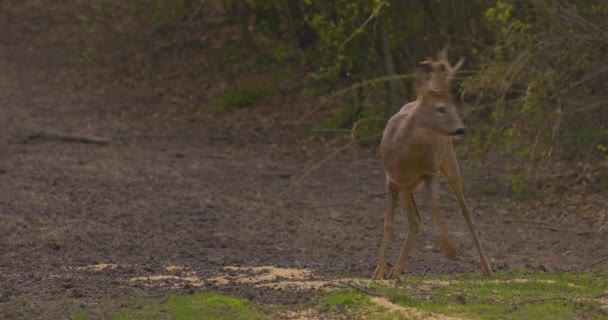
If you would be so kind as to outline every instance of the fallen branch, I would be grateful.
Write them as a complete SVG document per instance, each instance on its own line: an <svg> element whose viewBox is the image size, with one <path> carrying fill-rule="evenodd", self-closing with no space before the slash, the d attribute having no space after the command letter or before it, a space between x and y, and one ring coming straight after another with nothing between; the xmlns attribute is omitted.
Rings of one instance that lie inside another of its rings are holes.
<svg viewBox="0 0 608 320"><path fill-rule="evenodd" d="M581 271L587 269L604 262L607 261L608 261L608 257L607 257L600 260L590 264L582 267L577 270Z"/></svg>
<svg viewBox="0 0 608 320"><path fill-rule="evenodd" d="M32 140L53 141L67 142L74 143L80 143L95 144L104 145L110 143L111 139L106 137L93 136L89 136L76 134L72 134L56 132L35 132L25 137L21 142L25 143Z"/></svg>
<svg viewBox="0 0 608 320"><path fill-rule="evenodd" d="M515 310L521 307L526 304L530 304L532 303L549 301L556 300L569 300L568 298L564 297L551 297L547 298L543 298L527 300L519 302L512 304L510 309L506 311L510 312Z"/></svg>
<svg viewBox="0 0 608 320"><path fill-rule="evenodd" d="M384 297L384 295L380 293L368 290L368 289L357 286L351 283L343 282L339 282L335 281L337 282L328 282L327 286L331 286L341 288L352 288L364 293L374 296L380 297Z"/></svg>
<svg viewBox="0 0 608 320"><path fill-rule="evenodd" d="M526 304L549 301L554 300L562 300L566 301L571 302L576 306L577 305L589 308L594 310L594 311L603 315L608 315L608 312L592 304L584 302L580 300L573 299L564 297L551 297L547 298L544 298L528 300L512 304L511 307L506 312L511 312L521 307Z"/></svg>

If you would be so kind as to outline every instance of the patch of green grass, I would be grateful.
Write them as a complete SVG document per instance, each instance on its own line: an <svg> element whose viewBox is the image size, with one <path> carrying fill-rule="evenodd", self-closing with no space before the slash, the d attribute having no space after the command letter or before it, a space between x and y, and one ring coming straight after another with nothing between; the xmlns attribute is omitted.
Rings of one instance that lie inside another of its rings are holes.
<svg viewBox="0 0 608 320"><path fill-rule="evenodd" d="M322 319L400 319L423 318L434 315L442 315L468 319L608 319L605 297L608 292L608 269L601 272L580 274L537 272L527 270L517 271L500 271L490 278L479 274L467 274L444 276L404 276L397 282L361 282L353 284L357 289L328 292L320 292L314 305L299 305L306 310L311 310L313 316ZM265 319L284 318L294 306L269 305L256 307L250 301L214 293L173 296L163 302L146 302L137 297L126 297L120 300L103 301L93 310L76 310L72 315L72 319L176 319ZM376 300L369 292L374 292L395 305ZM269 316L263 313L269 310L273 311Z"/></svg>
<svg viewBox="0 0 608 320"><path fill-rule="evenodd" d="M183 296L172 296L166 302L160 303L153 303L146 305L139 309L122 309L109 315L110 318L118 320L135 319L176 319L180 320L197 319L270 319L256 308L246 299L241 299L227 296L215 293L206 293Z"/></svg>
<svg viewBox="0 0 608 320"><path fill-rule="evenodd" d="M358 291L348 290L350 291L339 291L326 294L318 306L319 312L318 317L321 319L327 318L334 319L368 319L391 320L419 318L428 313L424 312L420 312L414 315L401 312L392 308L387 308L385 305L377 304L365 293ZM404 296L394 296L397 301L404 302L408 299Z"/></svg>
<svg viewBox="0 0 608 320"><path fill-rule="evenodd" d="M374 306L367 295L360 292L350 290L352 291L341 291L329 293L322 298L318 306L318 308L322 318L341 318L356 319L377 318L375 311L377 311L378 307ZM371 317L373 312L374 317Z"/></svg>
<svg viewBox="0 0 608 320"><path fill-rule="evenodd" d="M84 311L80 310L78 310L73 313L71 317L72 320L86 320L90 319L89 314Z"/></svg>
<svg viewBox="0 0 608 320"><path fill-rule="evenodd" d="M349 291L351 292L337 292L329 294L325 298L325 305L330 308L353 307L368 305L369 303L369 297L357 292Z"/></svg>
<svg viewBox="0 0 608 320"><path fill-rule="evenodd" d="M378 287L377 289L385 294L391 302L407 307L413 307L433 313L477 319L562 319L585 318L608 319L606 312L599 304L598 298L608 290L608 278L595 274L560 274L523 271L519 272L498 272L495 276L490 278L480 275L470 275L443 277L428 279L412 277L395 287Z"/></svg>

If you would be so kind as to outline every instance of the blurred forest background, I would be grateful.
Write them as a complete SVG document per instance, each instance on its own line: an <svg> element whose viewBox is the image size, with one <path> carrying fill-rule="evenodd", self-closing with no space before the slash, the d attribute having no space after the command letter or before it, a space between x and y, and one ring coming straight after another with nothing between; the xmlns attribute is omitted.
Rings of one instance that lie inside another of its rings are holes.
<svg viewBox="0 0 608 320"><path fill-rule="evenodd" d="M534 190L552 190L581 186L602 189L608 185L608 0L567 1L549 0L454 0L450 1L344 0L319 1L311 0L141 0L125 1L105 0L94 5L89 16L82 18L82 37L78 63L89 66L112 65L131 75L128 85L135 87L143 84L154 89L159 95L172 98L176 107L196 112L207 111L234 113L253 108L268 116L275 114L289 121L299 117L309 121L301 130L302 136L333 141L349 140L374 147L387 119L401 106L414 98L411 80L412 71L423 60L448 44L453 62L462 56L466 57L465 67L459 75L454 93L469 130L467 137L459 143L459 155L474 171L499 175L518 197L529 198ZM135 41L148 41L149 52L129 52L129 43L121 43L120 53L108 44L121 35ZM496 187L488 186L481 192L494 193ZM169 56L179 58L182 64L170 62ZM129 64L117 64L120 59L129 59Z"/></svg>

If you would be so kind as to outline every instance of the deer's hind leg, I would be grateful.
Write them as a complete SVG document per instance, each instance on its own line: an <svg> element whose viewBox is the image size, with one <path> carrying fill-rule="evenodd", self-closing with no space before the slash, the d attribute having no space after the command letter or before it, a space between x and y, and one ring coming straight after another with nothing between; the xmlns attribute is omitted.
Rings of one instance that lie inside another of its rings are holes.
<svg viewBox="0 0 608 320"><path fill-rule="evenodd" d="M393 183L387 180L387 207L385 215L383 236L381 245L380 250L380 256L377 267L371 279L383 279L387 272L387 268L386 255L389 241L392 235L393 229L394 212L398 201L398 196L399 188Z"/></svg>
<svg viewBox="0 0 608 320"><path fill-rule="evenodd" d="M408 220L408 232L406 240L396 264L391 271L390 276L401 276L405 271L410 252L416 242L421 226L421 220L411 189L401 189L400 194L401 198L405 204Z"/></svg>

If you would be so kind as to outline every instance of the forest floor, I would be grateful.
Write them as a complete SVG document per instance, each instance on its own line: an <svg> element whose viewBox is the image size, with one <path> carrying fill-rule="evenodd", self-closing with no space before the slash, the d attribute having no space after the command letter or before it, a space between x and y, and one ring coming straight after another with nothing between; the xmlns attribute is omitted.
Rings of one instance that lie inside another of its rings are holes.
<svg viewBox="0 0 608 320"><path fill-rule="evenodd" d="M290 85L303 71L294 65L279 91L256 107L224 112L212 111L213 96L225 92L240 69L225 60L228 49L218 39L224 31L221 20L203 19L196 25L146 28L137 22L107 12L102 20L87 0L47 7L42 1L31 0L0 4L0 22L3 31L0 44L0 319L59 319L90 311L92 317L104 317L107 308L131 307L177 294L216 292L294 311L319 296L333 281L371 277L378 257L385 202L383 172L374 146L353 146L328 159L342 146L343 140L309 140L301 134L325 114L314 95L297 95ZM468 197L488 255L496 271L525 269L563 273L602 268L602 264L584 268L608 256L608 214L606 191L568 187L561 193L519 201L501 191L486 192L484 186L498 178L474 171L464 160L462 167ZM458 253L453 260L442 255L434 223L420 198L424 226L405 275L450 275L480 272L478 256L456 204L443 186L441 206ZM405 238L406 220L398 214L389 259L394 262ZM100 301L123 301L115 306ZM141 298L123 302L125 296Z"/></svg>

